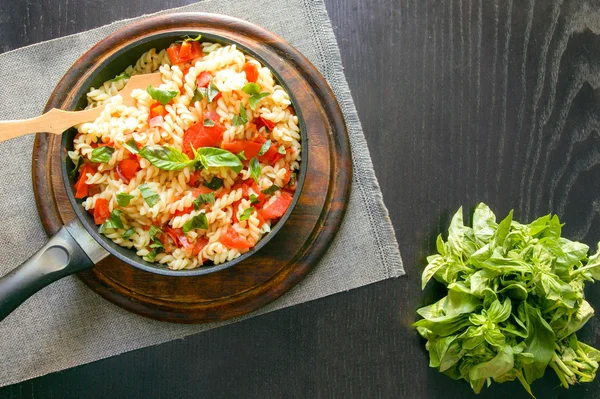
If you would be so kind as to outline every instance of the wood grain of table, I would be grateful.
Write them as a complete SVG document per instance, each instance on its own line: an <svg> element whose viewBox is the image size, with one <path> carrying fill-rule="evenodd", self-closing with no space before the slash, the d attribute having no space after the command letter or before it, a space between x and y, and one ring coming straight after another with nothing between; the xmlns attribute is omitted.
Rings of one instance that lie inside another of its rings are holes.
<svg viewBox="0 0 600 399"><path fill-rule="evenodd" d="M0 389L1 397L290 397L461 398L474 396L465 381L454 381L430 368L423 342L411 327L416 309L440 296L437 287L420 290L420 273L434 245L435 236L447 228L450 217L461 204L469 211L482 200L503 216L514 207L516 219L526 221L551 211L565 220L564 235L595 247L600 237L600 94L600 1L555 0L378 0L326 0L348 79L403 256L407 275L286 309L154 347L142 349ZM0 1L0 52L100 26L117 20L187 4L194 1L32 0L13 2ZM564 390L551 370L531 387L538 398L600 398L600 380ZM517 382L485 388L480 397L528 397ZM600 347L599 321L594 317L578 335L581 341ZM585 291L593 307L600 308L600 290L596 284Z"/></svg>

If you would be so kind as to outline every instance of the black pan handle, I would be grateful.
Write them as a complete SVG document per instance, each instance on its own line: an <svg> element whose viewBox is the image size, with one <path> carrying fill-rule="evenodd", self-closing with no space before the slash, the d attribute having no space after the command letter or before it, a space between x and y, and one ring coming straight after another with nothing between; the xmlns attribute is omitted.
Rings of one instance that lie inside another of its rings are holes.
<svg viewBox="0 0 600 399"><path fill-rule="evenodd" d="M92 259L97 262L98 258L97 254L87 252L83 249L89 250L88 246L100 247L96 242L91 242L92 238L77 220L63 227L34 255L29 259L0 279L0 321L2 320L32 295L49 284L65 276L93 267L94 263Z"/></svg>

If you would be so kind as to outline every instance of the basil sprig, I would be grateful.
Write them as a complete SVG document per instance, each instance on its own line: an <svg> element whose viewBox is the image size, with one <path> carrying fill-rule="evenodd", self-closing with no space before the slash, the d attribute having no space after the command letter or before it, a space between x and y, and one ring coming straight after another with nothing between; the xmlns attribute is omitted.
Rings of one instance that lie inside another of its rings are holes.
<svg viewBox="0 0 600 399"><path fill-rule="evenodd" d="M194 161L199 162L204 168L213 167L230 167L234 172L239 173L243 167L243 166L240 160L235 154L223 149L211 147L202 147L194 151L195 157Z"/></svg>
<svg viewBox="0 0 600 399"><path fill-rule="evenodd" d="M123 207L128 206L130 202L134 197L135 196L122 192L118 193L117 192L116 198L118 205Z"/></svg>
<svg viewBox="0 0 600 399"><path fill-rule="evenodd" d="M253 157L249 163L251 175L257 183L262 171L260 164L257 158L258 157Z"/></svg>
<svg viewBox="0 0 600 399"><path fill-rule="evenodd" d="M122 223L121 216L122 212L116 209L111 212L109 219L106 220L100 227L98 231L100 233L104 234L105 230L108 229L120 229L124 228L123 221Z"/></svg>
<svg viewBox="0 0 600 399"><path fill-rule="evenodd" d="M208 229L208 221L205 213L200 213L199 215L192 217L189 221L184 224L183 228L183 232L186 233L192 230L197 229L201 229L205 230Z"/></svg>
<svg viewBox="0 0 600 399"><path fill-rule="evenodd" d="M178 94L179 96L179 91L173 90L167 90L154 87L150 84L146 90L151 97L155 100L159 101L163 106L166 105L174 99Z"/></svg>
<svg viewBox="0 0 600 399"><path fill-rule="evenodd" d="M252 110L255 110L257 106L261 99L271 94L267 92L259 93L260 89L259 85L255 83L248 83L241 89L252 97L249 98L249 104Z"/></svg>
<svg viewBox="0 0 600 399"><path fill-rule="evenodd" d="M245 109L243 105L240 102L240 115L234 115L232 121L232 125L235 126L240 126L244 125L249 122L248 121L247 114Z"/></svg>
<svg viewBox="0 0 600 399"><path fill-rule="evenodd" d="M115 151L115 149L111 147L107 146L101 146L94 149L93 150L91 154L91 161L97 163L107 163L111 160L112 156Z"/></svg>
<svg viewBox="0 0 600 399"><path fill-rule="evenodd" d="M160 198L158 194L152 190L148 184L149 183L144 183L138 187L139 190L142 195L143 198L150 208L157 204Z"/></svg>
<svg viewBox="0 0 600 399"><path fill-rule="evenodd" d="M152 145L154 146L145 146L140 150L139 155L152 163L153 165L162 170L182 170L187 166L192 164L194 160L190 160L188 156L175 148L164 146Z"/></svg>

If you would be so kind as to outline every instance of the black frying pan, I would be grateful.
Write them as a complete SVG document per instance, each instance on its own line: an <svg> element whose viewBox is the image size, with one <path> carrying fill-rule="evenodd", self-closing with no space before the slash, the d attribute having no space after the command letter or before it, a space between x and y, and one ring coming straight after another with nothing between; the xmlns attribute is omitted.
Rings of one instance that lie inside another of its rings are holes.
<svg viewBox="0 0 600 399"><path fill-rule="evenodd" d="M107 256L111 255L134 267L152 273L181 277L202 275L219 271L233 266L243 261L265 246L284 224L298 200L302 189L307 168L308 148L306 136L302 135L303 160L297 181L298 185L291 205L287 211L266 236L250 251L231 261L215 266L203 266L197 269L176 271L169 270L166 266L145 261L132 250L120 246L98 233L92 217L81 205L81 201L74 197L74 178L68 176L74 167L67 156L67 151L73 149L73 138L78 131L71 129L62 134L61 150L62 179L65 185L68 198L76 213L76 219L64 226L31 258L0 279L0 320L2 320L28 298L47 285L63 277L92 267ZM269 66L278 82L289 93L291 102L298 116L301 131L305 131L305 123L293 94L276 70L259 55L245 47L226 38L211 34L206 34L200 30L191 30L160 32L147 35L122 47L97 65L92 72L86 76L84 83L64 108L68 110L83 109L87 103L86 94L90 87L98 87L104 82L119 74L136 61L143 53L152 48L159 50L166 47L183 36L188 35L194 37L201 33L204 41L218 42L225 45L234 43L243 51L259 60L264 66ZM134 31L141 21L111 35L90 50L77 61L67 74L80 73L82 80L87 72L75 67L77 64L94 62L102 54L102 42L108 43L127 29Z"/></svg>

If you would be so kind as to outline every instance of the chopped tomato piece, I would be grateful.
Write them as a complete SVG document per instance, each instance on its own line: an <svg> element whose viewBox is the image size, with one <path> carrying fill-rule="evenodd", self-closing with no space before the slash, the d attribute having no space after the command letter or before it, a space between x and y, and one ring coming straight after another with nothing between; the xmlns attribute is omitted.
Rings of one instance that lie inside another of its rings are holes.
<svg viewBox="0 0 600 399"><path fill-rule="evenodd" d="M137 172L140 168L140 165L137 159L127 158L119 162L116 168L117 173L121 178L127 185L135 176Z"/></svg>
<svg viewBox="0 0 600 399"><path fill-rule="evenodd" d="M206 113L205 111L204 117L211 120L216 123L218 123L220 119L220 118L217 112L215 111L207 111Z"/></svg>
<svg viewBox="0 0 600 399"><path fill-rule="evenodd" d="M164 106L163 106L158 102L153 105L152 105L150 109L149 120L157 116L161 116L163 117L167 115L168 113L165 108Z"/></svg>
<svg viewBox="0 0 600 399"><path fill-rule="evenodd" d="M97 198L95 202L94 211L94 222L97 226L103 224L106 220L110 218L110 213L107 200L103 198Z"/></svg>
<svg viewBox="0 0 600 399"><path fill-rule="evenodd" d="M258 227L260 228L265 224L265 220L263 218L261 214L261 212L257 212L257 218L259 221Z"/></svg>
<svg viewBox="0 0 600 399"><path fill-rule="evenodd" d="M224 235L221 236L219 241L224 245L232 248L243 249L247 249L253 247L254 243L249 241L245 239L238 233L233 228L229 227L226 231Z"/></svg>
<svg viewBox="0 0 600 399"><path fill-rule="evenodd" d="M185 208L180 211L179 210L175 211L173 215L174 217L179 216L190 213L191 212L194 210L194 206L192 205L190 206Z"/></svg>
<svg viewBox="0 0 600 399"><path fill-rule="evenodd" d="M199 42L195 42L182 43L184 44L174 45L170 46L167 50L167 53L173 64L180 64L189 61L202 55L202 49ZM189 44L189 50L187 49Z"/></svg>
<svg viewBox="0 0 600 399"><path fill-rule="evenodd" d="M276 125L276 123L270 120L266 119L261 116L260 116L254 120L255 125L256 123L257 129L259 129L263 126L265 126L271 131L273 130Z"/></svg>
<svg viewBox="0 0 600 399"><path fill-rule="evenodd" d="M247 62L243 66L243 68L242 68L246 75L248 82L252 82L254 83L257 81L259 73L258 68L256 64Z"/></svg>
<svg viewBox="0 0 600 399"><path fill-rule="evenodd" d="M274 219L282 216L286 212L292 201L292 196L284 191L275 201L261 210L260 213L263 219L266 220Z"/></svg>
<svg viewBox="0 0 600 399"><path fill-rule="evenodd" d="M183 59L187 59L190 57L192 48L191 44L188 42L183 42L179 50L179 57Z"/></svg>
<svg viewBox="0 0 600 399"><path fill-rule="evenodd" d="M194 187L198 185L199 181L200 171L197 171L190 174L190 178L188 182L189 185Z"/></svg>
<svg viewBox="0 0 600 399"><path fill-rule="evenodd" d="M89 194L89 189L90 185L86 184L87 176L88 173L92 174L96 173L94 167L89 164L85 163L80 167L79 172L79 176L78 180L73 187L76 189L76 193L75 198L81 199L87 197Z"/></svg>
<svg viewBox="0 0 600 399"><path fill-rule="evenodd" d="M209 72L205 71L199 74L196 81L198 87L202 87L207 88L210 83L212 76Z"/></svg>
<svg viewBox="0 0 600 399"><path fill-rule="evenodd" d="M207 194L213 192L213 190L207 187L203 186L198 186L200 187L196 188L192 191L192 195L196 197L200 195L201 194Z"/></svg>
<svg viewBox="0 0 600 399"><path fill-rule="evenodd" d="M224 126L217 122L214 123L214 126L204 126L203 120L187 129L184 133L182 150L188 157L193 158L193 154L192 147L196 149L202 147L218 147L222 140L223 134L225 130Z"/></svg>
<svg viewBox="0 0 600 399"><path fill-rule="evenodd" d="M286 169L286 172L283 179L284 185L287 185L289 183L291 176L291 171L288 167L288 169Z"/></svg>

